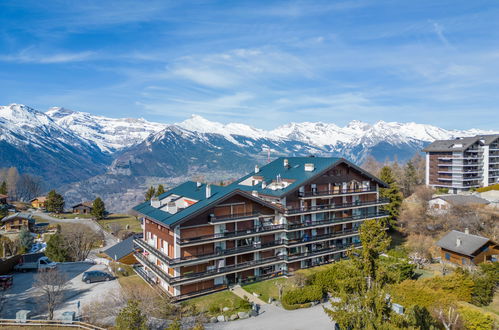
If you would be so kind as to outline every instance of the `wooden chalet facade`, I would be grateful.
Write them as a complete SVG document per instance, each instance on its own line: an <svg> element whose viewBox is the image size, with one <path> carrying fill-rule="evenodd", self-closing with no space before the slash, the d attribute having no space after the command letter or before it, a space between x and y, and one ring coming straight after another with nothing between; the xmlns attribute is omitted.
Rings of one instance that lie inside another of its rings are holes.
<svg viewBox="0 0 499 330"><path fill-rule="evenodd" d="M41 209L45 209L46 207L46 196L40 196L31 200L30 202L33 208Z"/></svg>
<svg viewBox="0 0 499 330"><path fill-rule="evenodd" d="M10 215L3 218L1 222L4 227L6 231L19 231L22 227L26 227L30 231L32 232L34 227L35 221L31 214L27 213L15 213Z"/></svg>
<svg viewBox="0 0 499 330"><path fill-rule="evenodd" d="M93 202L88 201L90 202L85 202L77 204L73 206L72 207L72 212L75 214L91 214L93 209Z"/></svg>
<svg viewBox="0 0 499 330"><path fill-rule="evenodd" d="M138 205L133 209L143 216L143 239L135 239L137 251L136 258L143 266L139 273L148 280L157 284L176 299L182 299L225 288L229 285L291 273L297 270L336 261L346 256L346 251L352 247L360 247L359 226L367 219L381 219L388 215L379 208L389 202L379 198L379 188L386 186L383 182L342 158L293 157L288 159L281 158L245 176L226 187L187 182L161 195L156 199Z"/></svg>
<svg viewBox="0 0 499 330"><path fill-rule="evenodd" d="M462 232L452 230L437 242L437 244L441 249L441 260L444 262L448 262L462 266L473 266L486 261L499 261L499 245L485 237L475 235L471 235L468 231Z"/></svg>

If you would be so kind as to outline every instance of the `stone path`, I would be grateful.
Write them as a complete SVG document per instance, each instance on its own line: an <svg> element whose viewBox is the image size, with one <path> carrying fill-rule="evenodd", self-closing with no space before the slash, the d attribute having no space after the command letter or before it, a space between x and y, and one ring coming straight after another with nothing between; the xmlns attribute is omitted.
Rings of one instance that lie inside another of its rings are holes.
<svg viewBox="0 0 499 330"><path fill-rule="evenodd" d="M252 294L243 289L240 285L237 285L233 287L229 290L238 296L244 299L244 297L246 297L250 300L249 301L259 305L262 306L266 304L266 302L265 302L260 299L256 297Z"/></svg>

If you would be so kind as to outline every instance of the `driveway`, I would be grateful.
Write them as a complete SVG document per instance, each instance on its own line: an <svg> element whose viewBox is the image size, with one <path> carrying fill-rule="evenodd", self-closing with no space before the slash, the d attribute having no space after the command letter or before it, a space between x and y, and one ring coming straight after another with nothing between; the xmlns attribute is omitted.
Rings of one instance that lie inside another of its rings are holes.
<svg viewBox="0 0 499 330"><path fill-rule="evenodd" d="M215 330L221 329L226 330L265 330L269 329L278 330L310 330L335 329L331 320L324 311L322 305L317 305L310 308L300 309L289 311L269 304L261 305L260 315L256 317L252 317L247 319L206 325L206 329Z"/></svg>
<svg viewBox="0 0 499 330"><path fill-rule="evenodd" d="M58 269L66 275L70 282L69 286L66 292L63 302L55 313L54 318L59 318L63 311L73 311L78 312L77 307L77 302L80 301L80 307L103 296L110 292L116 292L120 290L120 286L118 281L114 280L107 282L100 282L89 284L82 282L81 278L83 272L91 270L107 270L106 265L96 265L84 262L78 262L74 263L64 263L58 264ZM39 300L39 292L33 286L35 278L36 272L14 273L14 283L12 287L6 291L5 302L4 308L0 314L2 318L14 318L17 311L23 309L31 310L32 314L31 318L39 318L45 315L45 307Z"/></svg>
<svg viewBox="0 0 499 330"><path fill-rule="evenodd" d="M98 232L103 234L105 239L105 249L106 249L118 243L118 239L114 236L106 231L94 221L90 219L63 219L55 218L46 213L38 211L32 211L32 214L37 216L49 222L54 223L76 223L83 224L91 228L93 231ZM98 253L100 248L91 252L91 257Z"/></svg>

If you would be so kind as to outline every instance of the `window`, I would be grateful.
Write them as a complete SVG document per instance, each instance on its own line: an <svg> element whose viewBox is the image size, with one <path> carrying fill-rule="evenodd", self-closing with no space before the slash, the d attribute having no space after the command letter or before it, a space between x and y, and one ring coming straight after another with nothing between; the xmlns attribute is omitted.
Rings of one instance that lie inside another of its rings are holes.
<svg viewBox="0 0 499 330"><path fill-rule="evenodd" d="M465 265L466 265L468 260L466 258L462 258L462 264Z"/></svg>
<svg viewBox="0 0 499 330"><path fill-rule="evenodd" d="M450 254L449 253L445 253L445 258L446 260L450 260Z"/></svg>

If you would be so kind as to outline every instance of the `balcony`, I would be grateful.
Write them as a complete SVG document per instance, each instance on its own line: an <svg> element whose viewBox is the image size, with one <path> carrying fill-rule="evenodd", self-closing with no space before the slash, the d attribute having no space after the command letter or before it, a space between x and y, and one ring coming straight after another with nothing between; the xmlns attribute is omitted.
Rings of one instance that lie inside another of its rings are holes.
<svg viewBox="0 0 499 330"><path fill-rule="evenodd" d="M217 216L213 215L210 216L210 222L213 224L223 223L226 222L241 221L248 220L265 216L274 216L274 214L266 215L262 214L261 213L256 211L251 212L241 213L234 214Z"/></svg>
<svg viewBox="0 0 499 330"><path fill-rule="evenodd" d="M328 190L314 190L310 191L298 192L298 197L305 199L309 198L322 197L329 197L347 195L355 195L369 193L374 193L378 190L374 187L367 187L369 188L348 189Z"/></svg>
<svg viewBox="0 0 499 330"><path fill-rule="evenodd" d="M293 231L306 229L318 227L322 227L346 222L362 220L376 218L380 218L389 216L389 212L381 211L383 212L370 213L363 215L357 215L348 217L338 218L332 218L316 221L308 221L301 223L296 223L284 225L286 226L286 231Z"/></svg>
<svg viewBox="0 0 499 330"><path fill-rule="evenodd" d="M292 209L285 209L285 216L313 213L323 212L329 210L347 209L365 207L380 205L386 204L390 203L388 199L379 199L374 201L360 202L361 201L349 203L336 203L328 204L304 207Z"/></svg>
<svg viewBox="0 0 499 330"><path fill-rule="evenodd" d="M206 262L212 259L217 259L239 254L250 253L256 252L268 249L273 249L285 245L286 241L284 240L277 240L269 242L263 243L259 242L255 242L249 245L223 249L214 253L212 253L201 255L185 257L173 259L171 264L175 266L184 266L198 262Z"/></svg>
<svg viewBox="0 0 499 330"><path fill-rule="evenodd" d="M299 239L290 239L286 244L287 247L292 247L302 245L310 244L315 242L327 240L354 234L358 234L359 230L358 228L354 228L350 229L346 229L338 232L335 232L327 234L308 237L304 237Z"/></svg>
<svg viewBox="0 0 499 330"><path fill-rule="evenodd" d="M160 261L166 264L171 264L171 263L173 259L168 257L165 253L147 243L143 240L139 238L137 238L133 240L134 244L139 247L158 258Z"/></svg>
<svg viewBox="0 0 499 330"><path fill-rule="evenodd" d="M314 257L317 257L330 254L335 253L342 251L347 250L352 247L355 248L361 247L361 243L360 242L356 243L353 243L349 245L336 245L331 247L320 249L314 251L310 251L289 255L286 258L286 262L294 262Z"/></svg>
<svg viewBox="0 0 499 330"><path fill-rule="evenodd" d="M185 246L201 244L209 242L220 241L236 238L247 237L263 234L269 234L284 231L286 225L264 225L245 230L205 235L197 237L187 238L177 238L177 243L180 245Z"/></svg>

